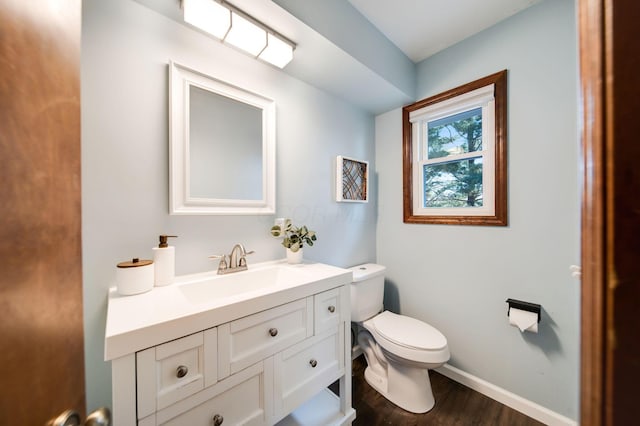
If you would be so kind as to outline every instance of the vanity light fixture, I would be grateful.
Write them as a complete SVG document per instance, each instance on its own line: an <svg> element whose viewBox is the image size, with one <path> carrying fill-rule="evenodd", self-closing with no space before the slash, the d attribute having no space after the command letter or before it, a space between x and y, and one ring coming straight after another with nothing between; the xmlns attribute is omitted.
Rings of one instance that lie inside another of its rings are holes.
<svg viewBox="0 0 640 426"><path fill-rule="evenodd" d="M184 16L184 21L210 34L224 42L234 46L257 58L283 69L293 58L294 43L248 14L223 0L182 0L182 5Z"/></svg>
<svg viewBox="0 0 640 426"><path fill-rule="evenodd" d="M254 24L249 20L232 11L231 14L231 26L224 40L227 43L239 48L253 56L259 55L265 49L267 35L266 31L260 27Z"/></svg>
<svg viewBox="0 0 640 426"><path fill-rule="evenodd" d="M293 59L293 49L291 45L272 34L273 33L267 33L267 46L262 51L258 57L263 60L281 68L288 64Z"/></svg>
<svg viewBox="0 0 640 426"><path fill-rule="evenodd" d="M182 4L184 16L184 21L210 34L219 39L223 39L226 35L231 25L231 14L229 10L216 1L206 0L183 0Z"/></svg>

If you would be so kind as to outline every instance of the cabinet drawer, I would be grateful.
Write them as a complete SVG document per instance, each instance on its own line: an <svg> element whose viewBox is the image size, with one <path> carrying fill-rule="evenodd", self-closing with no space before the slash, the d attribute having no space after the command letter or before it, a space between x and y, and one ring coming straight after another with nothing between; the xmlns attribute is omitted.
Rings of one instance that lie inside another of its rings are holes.
<svg viewBox="0 0 640 426"><path fill-rule="evenodd" d="M261 360L304 339L313 334L313 298L309 297L280 306L224 324L218 327L218 343L219 353L218 378L221 379Z"/></svg>
<svg viewBox="0 0 640 426"><path fill-rule="evenodd" d="M210 383L217 375L215 369L217 362L217 332L216 328L197 333L136 353L137 373L137 386L138 418L142 418L158 410L166 407L203 389L205 385L205 375Z"/></svg>
<svg viewBox="0 0 640 426"><path fill-rule="evenodd" d="M158 412L156 418L157 425L176 426L211 426L216 424L216 420L222 425L263 425L267 423L267 414L264 387L264 374L263 363L258 363L199 393L172 406Z"/></svg>
<svg viewBox="0 0 640 426"><path fill-rule="evenodd" d="M276 413L280 415L288 413L339 378L344 372L344 327L341 326L310 338L274 356L274 384L276 408Z"/></svg>
<svg viewBox="0 0 640 426"><path fill-rule="evenodd" d="M342 320L342 313L343 309L341 305L341 287L318 294L314 296L314 334L317 334L327 330L334 329Z"/></svg>

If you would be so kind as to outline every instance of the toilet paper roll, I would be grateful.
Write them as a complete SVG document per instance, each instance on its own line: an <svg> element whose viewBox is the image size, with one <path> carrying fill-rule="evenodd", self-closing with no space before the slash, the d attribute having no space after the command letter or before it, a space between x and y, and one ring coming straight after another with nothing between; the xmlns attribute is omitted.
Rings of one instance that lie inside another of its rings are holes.
<svg viewBox="0 0 640 426"><path fill-rule="evenodd" d="M534 333L538 333L538 314L536 313L518 309L516 308L509 308L509 323L513 326L518 327L521 332L528 331Z"/></svg>

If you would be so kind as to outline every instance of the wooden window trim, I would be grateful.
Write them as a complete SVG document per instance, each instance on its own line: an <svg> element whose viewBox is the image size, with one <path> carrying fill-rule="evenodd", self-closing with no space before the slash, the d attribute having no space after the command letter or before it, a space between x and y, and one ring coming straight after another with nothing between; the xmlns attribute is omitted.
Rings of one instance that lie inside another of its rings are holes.
<svg viewBox="0 0 640 426"><path fill-rule="evenodd" d="M507 226L507 152L506 148L507 138L507 115L506 111L507 99L507 69L419 101L403 108L403 210L405 223L503 226ZM495 162L494 185L495 207L494 214L490 216L473 216L459 215L455 216L415 215L413 211L413 167L412 126L409 119L410 113L428 106L456 97L494 83L495 113Z"/></svg>

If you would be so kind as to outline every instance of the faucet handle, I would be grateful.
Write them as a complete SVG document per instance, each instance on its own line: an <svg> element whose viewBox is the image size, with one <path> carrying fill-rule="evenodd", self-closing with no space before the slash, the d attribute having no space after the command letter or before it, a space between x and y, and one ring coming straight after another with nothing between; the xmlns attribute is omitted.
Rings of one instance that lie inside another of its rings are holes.
<svg viewBox="0 0 640 426"><path fill-rule="evenodd" d="M256 251L250 250L252 251L244 252L242 255L240 259L239 264L240 267L244 267L247 266L246 260L245 256L256 253L254 252Z"/></svg>
<svg viewBox="0 0 640 426"><path fill-rule="evenodd" d="M223 270L227 269L227 261L228 255L224 254L222 255L214 255L208 256L208 258L213 259L220 259L218 270Z"/></svg>

